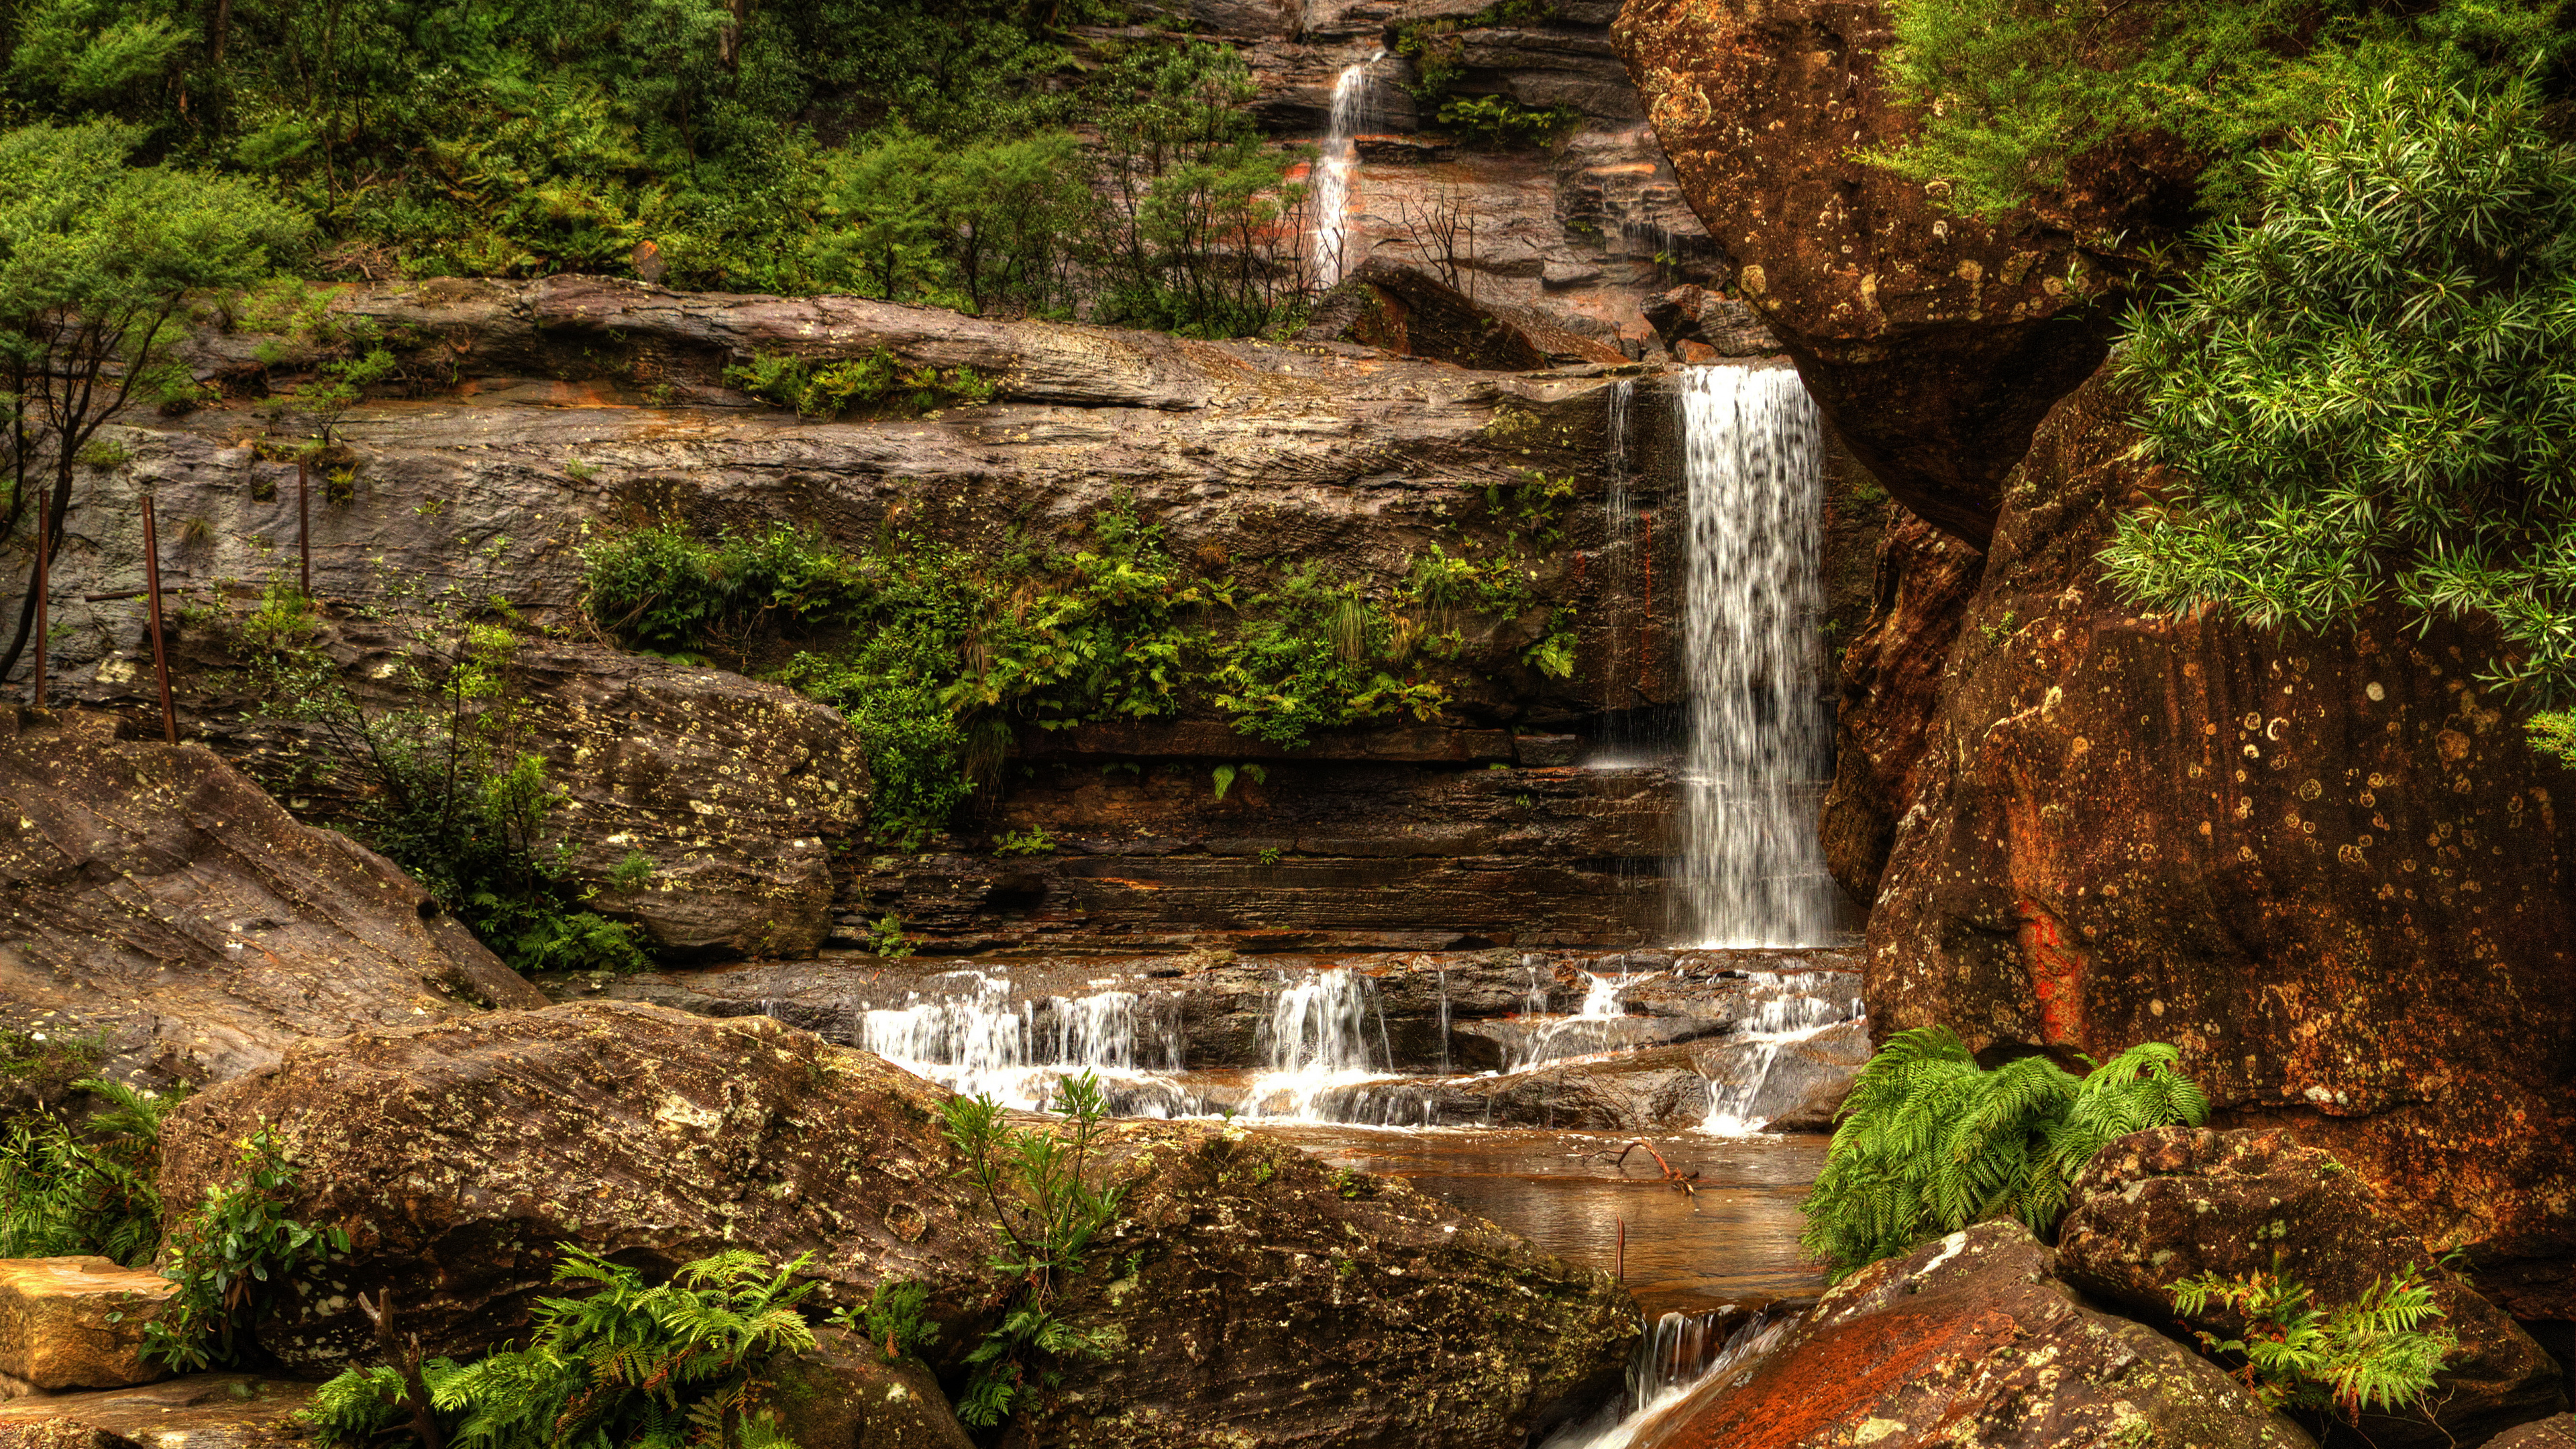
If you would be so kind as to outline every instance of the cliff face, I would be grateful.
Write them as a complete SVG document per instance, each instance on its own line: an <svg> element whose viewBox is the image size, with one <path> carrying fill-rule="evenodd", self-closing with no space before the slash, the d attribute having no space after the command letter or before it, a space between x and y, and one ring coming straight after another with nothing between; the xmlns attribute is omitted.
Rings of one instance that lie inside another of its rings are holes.
<svg viewBox="0 0 2576 1449"><path fill-rule="evenodd" d="M2576 964L2576 834L2566 769L2530 750L2504 704L2473 683L2484 640L2383 615L2319 635L2257 632L2215 617L2143 618L2106 585L2096 560L2116 518L2159 484L2132 458L2126 399L2096 377L2117 280L2081 243L2126 218L2153 226L2154 167L2129 161L2141 184L2124 193L2105 176L1984 225L1946 215L1922 187L1851 160L1854 150L1900 140L1907 118L1879 83L1884 15L1857 0L1631 0L1617 31L1692 204L1852 449L1920 520L1891 528L1882 547L1876 610L1844 657L1840 771L1822 823L1836 874L1874 897L1864 988L1874 1032L1945 1022L1983 1052L2105 1055L2143 1039L2172 1040L2230 1120L2280 1120L2366 1174L2440 1247L2470 1245L2483 1288L2526 1319L2576 1317L2576 1014L2564 989Z"/></svg>

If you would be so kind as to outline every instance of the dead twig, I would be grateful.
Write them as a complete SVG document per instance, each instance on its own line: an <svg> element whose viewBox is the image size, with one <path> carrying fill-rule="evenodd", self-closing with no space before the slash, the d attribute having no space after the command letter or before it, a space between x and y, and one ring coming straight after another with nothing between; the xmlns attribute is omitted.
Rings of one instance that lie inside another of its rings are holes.
<svg viewBox="0 0 2576 1449"><path fill-rule="evenodd" d="M1610 1158L1612 1167L1623 1169L1629 1153L1642 1148L1656 1161L1666 1182L1684 1192L1695 1200L1695 1183L1701 1174L1696 1170L1686 1173L1677 1170L1648 1143L1642 1139L1634 1139L1619 1149L1615 1156L1606 1150L1592 1156Z"/></svg>
<svg viewBox="0 0 2576 1449"><path fill-rule="evenodd" d="M362 1292L355 1300L375 1327L384 1353L403 1373L406 1400L411 1411L411 1430L422 1449L446 1449L422 1373L423 1356L417 1335L397 1336L394 1321L393 1304L389 1288L379 1290L378 1302L371 1304Z"/></svg>

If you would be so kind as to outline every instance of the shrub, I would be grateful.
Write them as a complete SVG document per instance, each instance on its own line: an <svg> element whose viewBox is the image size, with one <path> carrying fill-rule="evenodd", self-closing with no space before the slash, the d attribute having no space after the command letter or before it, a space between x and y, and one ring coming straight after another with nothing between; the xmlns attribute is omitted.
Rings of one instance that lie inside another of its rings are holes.
<svg viewBox="0 0 2576 1449"><path fill-rule="evenodd" d="M796 411L801 417L831 419L853 409L883 404L917 414L951 403L981 404L995 397L995 386L969 366L940 369L929 365L907 365L882 346L866 357L817 363L792 355L756 354L749 363L726 367L724 380L763 400Z"/></svg>
<svg viewBox="0 0 2576 1449"><path fill-rule="evenodd" d="M1582 120L1582 112L1571 106L1528 107L1498 94L1448 99L1440 106L1436 116L1440 126L1463 133L1487 149L1501 150L1544 143Z"/></svg>
<svg viewBox="0 0 2576 1449"><path fill-rule="evenodd" d="M160 1094L103 1078L85 1078L70 1085L105 1099L107 1107L76 1128L51 1113L34 1113L0 1125L0 1259L95 1254L137 1268L151 1258L161 1237L161 1202L155 1186L161 1121L180 1099L180 1093Z"/></svg>
<svg viewBox="0 0 2576 1449"><path fill-rule="evenodd" d="M762 1369L778 1355L813 1349L815 1339L798 1306L816 1284L791 1281L808 1261L802 1257L774 1269L753 1252L734 1250L686 1264L669 1283L646 1285L637 1271L570 1248L555 1270L555 1282L594 1285L586 1296L539 1299L529 1348L498 1350L466 1365L438 1358L418 1367L431 1408L449 1442L507 1449L793 1449L763 1401ZM415 1413L404 1371L388 1366L350 1369L317 1390L312 1417L325 1443L358 1444L409 1423Z"/></svg>
<svg viewBox="0 0 2576 1449"><path fill-rule="evenodd" d="M2072 1181L2101 1147L2127 1133L2174 1123L2196 1124L2207 1114L2206 1098L2177 1068L2177 1049L2159 1042L2133 1047L2079 1079L2040 1056L2025 1057L1986 1072L1946 1027L1899 1031L1859 1072L1821 1174L1801 1209L1808 1221L1800 1243L1839 1279L1860 1267L1987 1218L2012 1216L2045 1235L2065 1209Z"/></svg>
<svg viewBox="0 0 2576 1449"><path fill-rule="evenodd" d="M2485 92L2375 87L2288 149L2255 162L2266 207L2260 220L2223 223L2201 238L2209 256L2171 302L2136 315L2117 368L2141 392L2145 451L2183 475L2165 506L2126 516L2104 560L2129 597L2170 612L2213 603L2260 627L2327 628L2391 597L2419 620L2470 616L2492 626L2503 646L2482 677L2548 699L2576 686L2576 376L2563 363L2576 352L2576 152L2550 139L2531 88L2521 83Z"/></svg>
<svg viewBox="0 0 2576 1449"><path fill-rule="evenodd" d="M2195 1318L2217 1307L2243 1320L2240 1338L2194 1330L2206 1353L2232 1365L2263 1407L2329 1411L2354 1424L2364 1411L2383 1413L2417 1407L2432 1388L2445 1358L2460 1346L2455 1333L2429 1325L2444 1317L2412 1264L2395 1276L2375 1281L2355 1302L2325 1311L2314 1306L2311 1290L2277 1271L2225 1277L2212 1273L2178 1282L2174 1289L2177 1312Z"/></svg>
<svg viewBox="0 0 2576 1449"><path fill-rule="evenodd" d="M350 1247L347 1233L336 1227L313 1228L284 1217L280 1210L301 1170L289 1162L269 1128L262 1127L241 1143L240 1177L229 1185L209 1188L205 1202L170 1232L167 1261L161 1272L178 1287L159 1315L145 1327L142 1355L182 1373L236 1362L259 1322L295 1275Z"/></svg>

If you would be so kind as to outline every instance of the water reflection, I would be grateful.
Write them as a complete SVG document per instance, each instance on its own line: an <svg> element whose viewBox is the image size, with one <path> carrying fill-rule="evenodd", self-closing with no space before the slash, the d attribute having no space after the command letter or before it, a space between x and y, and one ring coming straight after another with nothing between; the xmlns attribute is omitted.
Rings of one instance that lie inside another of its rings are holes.
<svg viewBox="0 0 2576 1449"><path fill-rule="evenodd" d="M1618 1258L1619 1222L1626 1221L1625 1280L1650 1318L1666 1310L1704 1306L1714 1300L1810 1296L1822 1290L1823 1275L1803 1262L1796 1244L1802 1221L1796 1207L1821 1167L1829 1137L1813 1134L1718 1139L1692 1133L1644 1137L1678 1172L1699 1174L1689 1195L1671 1188L1646 1152L1632 1151L1620 1167L1611 1162L1628 1137L1566 1131L1437 1129L1398 1132L1346 1126L1265 1123L1258 1129L1295 1144L1333 1166L1403 1177L1425 1192L1492 1221L1571 1261L1610 1270Z"/></svg>

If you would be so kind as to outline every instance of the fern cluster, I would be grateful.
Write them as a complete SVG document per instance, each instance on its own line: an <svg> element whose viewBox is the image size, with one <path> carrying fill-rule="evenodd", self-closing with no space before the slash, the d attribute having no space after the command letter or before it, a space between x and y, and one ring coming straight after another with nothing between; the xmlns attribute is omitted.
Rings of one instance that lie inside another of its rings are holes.
<svg viewBox="0 0 2576 1449"><path fill-rule="evenodd" d="M2167 1043L2141 1043L2079 1079L2043 1057L2026 1057L1986 1072L1948 1028L1928 1027L1899 1032L1859 1072L1821 1174L1802 1208L1807 1220L1801 1247L1827 1263L1836 1278L1982 1219L2010 1216L2045 1234L2066 1209L2072 1180L2104 1145L2131 1132L2174 1123L2198 1124L2208 1112L2204 1094L2177 1069L2178 1051Z"/></svg>
<svg viewBox="0 0 2576 1449"><path fill-rule="evenodd" d="M2354 1302L2327 1311L2315 1307L2310 1289L2276 1270L2228 1277L2211 1273L2178 1282L2174 1289L2177 1312L2195 1318L2215 1307L2243 1319L2241 1338L2195 1330L2207 1353L2232 1362L2243 1383L2267 1409L2299 1408L2333 1412L2352 1424L2363 1411L2386 1412L2415 1407L2432 1388L2445 1358L2460 1346L2455 1333L2433 1325L2444 1317L2412 1263L2395 1276L2378 1280Z"/></svg>
<svg viewBox="0 0 2576 1449"><path fill-rule="evenodd" d="M636 1271L571 1248L556 1269L556 1282L595 1284L587 1296L540 1299L530 1346L498 1351L465 1365L441 1357L420 1365L420 1376L447 1443L458 1449L794 1449L761 1400L760 1370L775 1354L812 1349L816 1340L797 1305L816 1285L792 1282L806 1258L773 1269L754 1253L736 1249L688 1264L669 1282L647 1285ZM414 1412L403 1371L388 1367L352 1368L318 1389L311 1416L325 1443L356 1444L410 1426Z"/></svg>
<svg viewBox="0 0 2576 1449"><path fill-rule="evenodd" d="M162 1118L180 1101L179 1094L160 1094L94 1076L71 1084L104 1099L107 1105L77 1129L52 1114L31 1114L0 1127L0 1259L95 1254L137 1268L152 1256L161 1235L161 1201L153 1184Z"/></svg>

